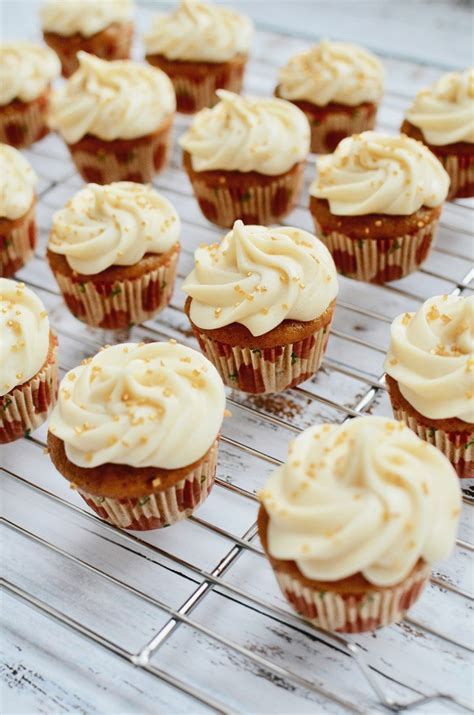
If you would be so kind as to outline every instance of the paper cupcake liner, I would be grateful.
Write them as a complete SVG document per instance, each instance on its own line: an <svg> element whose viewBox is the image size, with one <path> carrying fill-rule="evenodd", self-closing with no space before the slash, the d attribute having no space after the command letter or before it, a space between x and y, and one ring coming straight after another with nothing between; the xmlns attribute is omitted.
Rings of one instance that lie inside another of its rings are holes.
<svg viewBox="0 0 474 715"><path fill-rule="evenodd" d="M190 516L206 499L212 488L216 474L218 444L217 439L205 460L194 469L184 478L168 489L139 498L127 499L120 499L96 496L80 489L76 490L90 507L104 520L120 528L134 530L147 530L164 528Z"/></svg>
<svg viewBox="0 0 474 715"><path fill-rule="evenodd" d="M304 162L300 162L296 169L274 178L270 183L265 176L265 183L259 186L246 185L244 173L241 187L230 187L224 184L216 186L207 184L205 179L201 179L194 175L191 179L195 196L204 215L210 221L222 227L231 228L237 219L241 219L247 224L258 224L267 225L276 222L290 212L296 204L303 184L304 172Z"/></svg>
<svg viewBox="0 0 474 715"><path fill-rule="evenodd" d="M56 400L58 388L58 371L56 351L57 342L54 337L55 343L53 355L37 374L26 383L15 388L0 398L0 443L7 443L28 435L45 422Z"/></svg>
<svg viewBox="0 0 474 715"><path fill-rule="evenodd" d="M10 277L23 266L33 256L37 238L37 232L35 220L35 200L32 205L25 215L19 219L12 221L8 221L8 219L0 219L0 277Z"/></svg>
<svg viewBox="0 0 474 715"><path fill-rule="evenodd" d="M30 102L22 102L16 101L8 105L0 107L0 143L7 144L17 148L26 148L45 136L49 131L46 122L46 114L48 102L49 88L44 94Z"/></svg>
<svg viewBox="0 0 474 715"><path fill-rule="evenodd" d="M372 129L374 129L376 116L372 106L362 105L353 109L350 113L341 111L331 111L326 113L320 118L315 116L315 114L308 111L305 112L311 127L311 151L318 154L332 153L335 149L337 145L343 138Z"/></svg>
<svg viewBox="0 0 474 715"><path fill-rule="evenodd" d="M110 283L78 282L72 276L56 272L55 276L66 303L75 317L91 326L106 329L121 329L145 322L164 309L168 304L173 291L178 261L179 251L174 251L167 262L137 278Z"/></svg>
<svg viewBox="0 0 474 715"><path fill-rule="evenodd" d="M474 430L470 431L447 432L441 429L429 427L420 423L415 416L400 408L396 409L392 406L394 415L397 420L404 421L420 438L436 447L449 459L460 478L474 478Z"/></svg>
<svg viewBox="0 0 474 715"><path fill-rule="evenodd" d="M325 233L315 218L315 228L318 236L332 254L338 272L356 280L379 284L399 279L416 270L428 257L434 237L437 224L437 220L425 225L414 233L387 239L355 239L336 231Z"/></svg>
<svg viewBox="0 0 474 715"><path fill-rule="evenodd" d="M356 633L373 630L399 621L419 597L431 574L431 567L424 563L410 576L401 583L380 591L371 591L360 596L340 593L330 590L330 582L327 590L322 591L305 585L291 575L275 570L275 575L281 590L294 609L303 617L319 628L333 632Z"/></svg>
<svg viewBox="0 0 474 715"><path fill-rule="evenodd" d="M193 327L194 332L204 353L217 369L224 383L228 386L251 394L274 393L279 392L305 381L313 376L320 367L325 352L330 330L330 323L303 340L279 347L269 348L245 348L229 345L215 340Z"/></svg>
<svg viewBox="0 0 474 715"><path fill-rule="evenodd" d="M75 145L67 145L73 160L82 178L87 182L106 184L119 181L131 181L139 183L150 183L154 176L165 168L169 158L171 142L171 126L167 126L164 130L149 136L148 141L144 142L142 138L135 140L127 140L127 148L125 152L120 146L120 139L116 142L110 142L95 140L100 144L100 148L91 150L85 149L80 142Z"/></svg>
<svg viewBox="0 0 474 715"><path fill-rule="evenodd" d="M445 156L437 155L450 177L450 185L448 199L453 199L457 197L462 197L466 198L474 196L474 154L470 156L456 155L451 155Z"/></svg>

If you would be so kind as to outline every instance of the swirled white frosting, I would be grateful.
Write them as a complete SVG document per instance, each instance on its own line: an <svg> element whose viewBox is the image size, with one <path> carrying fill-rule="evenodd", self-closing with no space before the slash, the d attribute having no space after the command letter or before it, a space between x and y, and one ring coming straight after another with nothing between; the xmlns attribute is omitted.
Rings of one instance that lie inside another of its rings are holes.
<svg viewBox="0 0 474 715"><path fill-rule="evenodd" d="M103 30L112 24L129 22L133 16L133 2L129 0L47 0L40 10L40 18L43 31L57 34L66 37L76 34L80 34L84 37L89 37Z"/></svg>
<svg viewBox="0 0 474 715"><path fill-rule="evenodd" d="M318 106L325 106L330 103L336 103L353 106L366 102L378 103L383 93L384 73L381 63L373 54L359 46L346 43L323 41L321 43L292 57L287 65L279 72L279 92L282 97L289 100L306 100Z"/></svg>
<svg viewBox="0 0 474 715"><path fill-rule="evenodd" d="M399 316L393 321L391 328L391 341L384 367L387 373L397 381L401 393L418 412L433 419L457 418L469 423L474 423L474 297L445 296L434 297L426 301L416 313L406 313Z"/></svg>
<svg viewBox="0 0 474 715"><path fill-rule="evenodd" d="M460 142L474 143L474 67L461 72L454 72L444 75L432 86L419 92L406 116L409 122L420 129L427 143L437 146Z"/></svg>
<svg viewBox="0 0 474 715"><path fill-rule="evenodd" d="M54 214L48 246L51 251L64 255L73 270L86 275L96 274L113 265L131 266L135 264L147 253L165 253L179 240L180 220L172 204L151 186L130 182L117 182L107 185L88 184L73 197L64 208Z"/></svg>
<svg viewBox="0 0 474 715"><path fill-rule="evenodd" d="M379 417L360 417L342 425L320 425L307 429L291 443L287 462L271 475L260 497L269 516L268 537L269 552L275 558L295 561L301 573L309 579L332 582L360 573L375 586L389 586L402 582L420 558L429 563L448 556L454 543L461 502L459 480L451 464L439 450L423 441L403 423Z"/></svg>
<svg viewBox="0 0 474 715"><path fill-rule="evenodd" d="M79 68L60 89L53 94L50 107L49 124L51 128L59 131L67 143L74 144L88 133L106 141L137 138L153 132L175 111L176 105L175 93L171 81L165 73L155 67L126 60L106 61L82 51L77 54L79 62Z"/></svg>
<svg viewBox="0 0 474 715"><path fill-rule="evenodd" d="M25 214L30 207L34 199L34 190L38 177L24 156L16 148L0 143L0 218L6 218L12 220L18 219Z"/></svg>
<svg viewBox="0 0 474 715"><path fill-rule="evenodd" d="M171 469L187 466L203 457L215 441L223 419L225 404L225 395L222 381L213 365L199 352L178 344L156 342L145 344L128 343L105 348L91 359L67 373L61 383L57 403L50 420L50 431L64 441L66 454L70 461L81 467L94 467L107 463L121 464L136 467L153 467Z"/></svg>
<svg viewBox="0 0 474 715"><path fill-rule="evenodd" d="M333 154L320 157L317 161L318 176L310 187L310 195L328 200L331 212L337 215L353 216L377 213L389 215L411 215L423 206L434 207L441 205L447 196L449 185L449 176L437 158L421 143L402 135L391 136L369 131L342 140Z"/></svg>
<svg viewBox="0 0 474 715"><path fill-rule="evenodd" d="M216 90L221 101L212 108L206 108L197 113L190 128L180 139L180 145L190 153L194 171L202 171L218 169L245 172L255 171L267 175L278 175L286 172L297 163L305 159L309 151L310 137L310 130L307 118L295 105L284 100L273 98L249 98L224 90Z"/></svg>
<svg viewBox="0 0 474 715"><path fill-rule="evenodd" d="M184 282L183 289L192 299L190 313L191 320L200 328L211 329L222 327L234 322L242 324L255 336L267 333L286 319L309 321L321 316L336 296L338 291L337 275L332 257L322 242L311 234L298 228L286 227L269 228L261 226L246 226L238 219L231 231L218 243L200 248L195 252L196 266Z"/></svg>
<svg viewBox="0 0 474 715"><path fill-rule="evenodd" d="M41 300L29 289L23 283L0 277L0 397L6 394L14 388L28 381L43 367L48 354L50 329L48 317Z"/></svg>
<svg viewBox="0 0 474 715"><path fill-rule="evenodd" d="M47 47L28 42L13 42L11 43L0 44L0 107L8 104L14 100L20 100L24 102L29 102L35 100L47 90L51 82L60 74L61 68L59 60L55 52Z"/></svg>
<svg viewBox="0 0 474 715"><path fill-rule="evenodd" d="M224 7L194 0L182 0L176 9L168 15L162 14L155 18L152 28L144 37L145 50L148 55L157 54L162 55L171 60L211 62L227 62L239 54L247 54L251 43L253 28L251 21L246 17Z"/></svg>

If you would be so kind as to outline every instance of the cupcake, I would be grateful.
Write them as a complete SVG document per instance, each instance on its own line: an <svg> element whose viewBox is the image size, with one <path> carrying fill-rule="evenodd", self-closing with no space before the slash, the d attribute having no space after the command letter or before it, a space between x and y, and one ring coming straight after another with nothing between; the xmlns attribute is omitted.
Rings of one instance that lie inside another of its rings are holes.
<svg viewBox="0 0 474 715"><path fill-rule="evenodd" d="M216 90L222 88L238 93L241 89L243 76L253 32L253 26L248 18L224 7L191 0L182 0L178 7L168 15L161 14L155 20L150 31L144 37L147 62L158 67L169 75L175 88L178 112L192 113L207 107L211 107L218 101Z"/></svg>
<svg viewBox="0 0 474 715"><path fill-rule="evenodd" d="M449 198L474 197L474 68L459 72L452 72L441 77L433 86L418 93L402 125L402 131L409 136L421 141L434 153L444 166L451 179Z"/></svg>
<svg viewBox="0 0 474 715"><path fill-rule="evenodd" d="M366 132L342 140L333 155L317 159L318 178L310 185L310 208L318 235L332 253L338 272L353 279L379 284L399 279L416 270L428 256L449 185L449 177L437 158L422 144L403 135L391 136L373 132Z"/></svg>
<svg viewBox="0 0 474 715"><path fill-rule="evenodd" d="M379 417L360 417L341 425L319 425L307 429L290 444L287 461L271 475L260 495L261 504L258 520L259 535L282 592L297 612L316 626L328 631L356 633L373 630L400 620L418 598L430 576L432 562L448 557L454 545L461 502L459 484L451 464L438 450L422 441L405 424Z"/></svg>
<svg viewBox="0 0 474 715"><path fill-rule="evenodd" d="M42 138L48 133L46 118L50 93L50 83L60 74L60 64L54 52L47 48L28 42L0 43L0 142L19 148L25 148Z"/></svg>
<svg viewBox="0 0 474 715"><path fill-rule="evenodd" d="M69 481L92 509L108 522L122 528L138 530L156 529L170 525L190 515L208 496L215 478L218 439L225 408L224 388L216 370L201 353L173 342L167 343L123 344L105 348L66 374L60 385L58 400L49 424L48 445L51 458L58 471Z"/></svg>
<svg viewBox="0 0 474 715"><path fill-rule="evenodd" d="M220 101L214 108L201 110L196 116L191 127L179 140L184 151L183 161L201 210L208 220L223 227L232 227L235 220L241 218L245 223L268 224L278 221L291 211L297 201L303 182L305 160L309 150L310 131L306 117L296 106L284 100L268 98L250 99L225 90L216 90Z"/></svg>
<svg viewBox="0 0 474 715"><path fill-rule="evenodd" d="M378 105L383 94L384 74L382 65L373 54L361 47L345 43L324 41L319 44L292 57L286 66L279 72L279 83L275 91L275 95L293 102L306 114L311 128L311 151L322 154L332 152L343 138L374 128Z"/></svg>
<svg viewBox="0 0 474 715"><path fill-rule="evenodd" d="M474 297L449 296L445 295L428 299L416 313L404 313L394 320L391 327L391 342L385 364L387 386L395 417L406 422L419 436L442 451L451 462L460 477L474 477Z"/></svg>
<svg viewBox="0 0 474 715"><path fill-rule="evenodd" d="M168 77L158 69L126 60L105 61L81 51L78 55L79 68L64 85L52 97L48 126L60 132L82 177L86 181L103 184L118 181L150 182L155 174L165 168L170 148L172 124L176 105L173 87Z"/></svg>
<svg viewBox="0 0 474 715"><path fill-rule="evenodd" d="M195 267L183 284L183 291L188 294L185 309L202 350L216 367L226 385L251 393L281 392L312 377L319 368L326 348L338 290L337 276L333 260L324 245L310 233L294 227L269 228L236 221L233 229L218 243L200 247L195 254Z"/></svg>
<svg viewBox="0 0 474 715"><path fill-rule="evenodd" d="M41 300L22 283L0 277L0 443L7 443L28 435L45 421L56 399L58 374L56 355L57 349L57 340L50 328L48 317Z"/></svg>
<svg viewBox="0 0 474 715"><path fill-rule="evenodd" d="M57 54L61 62L63 76L68 77L78 68L77 53L82 50L106 60L129 59L133 33L133 4L131 0L47 0L41 8L40 15L44 40Z"/></svg>
<svg viewBox="0 0 474 715"><path fill-rule="evenodd" d="M14 148L4 144L0 144L0 276L11 276L18 270L33 256L37 236L35 218L35 209L36 199L34 190L38 178L26 159Z"/></svg>
<svg viewBox="0 0 474 715"><path fill-rule="evenodd" d="M180 220L171 203L150 186L128 182L119 182L104 186L88 184L74 196L63 209L54 214L48 243L47 258L66 302L74 316L92 326L113 329L123 329L150 319L167 306L173 291L179 252Z"/></svg>

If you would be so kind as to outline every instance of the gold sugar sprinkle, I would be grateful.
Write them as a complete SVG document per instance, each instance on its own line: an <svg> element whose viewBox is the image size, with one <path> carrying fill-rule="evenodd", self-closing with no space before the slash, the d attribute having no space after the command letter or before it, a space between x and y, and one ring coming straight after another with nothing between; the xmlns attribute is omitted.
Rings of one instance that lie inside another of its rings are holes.
<svg viewBox="0 0 474 715"><path fill-rule="evenodd" d="M410 313L406 312L403 317L402 321L403 325L408 325L410 322L412 317Z"/></svg>
<svg viewBox="0 0 474 715"><path fill-rule="evenodd" d="M152 486L155 488L160 486L162 482L161 478L159 477L157 477L152 480Z"/></svg>
<svg viewBox="0 0 474 715"><path fill-rule="evenodd" d="M232 412L230 410L226 409L225 409L224 413L224 417L232 417Z"/></svg>

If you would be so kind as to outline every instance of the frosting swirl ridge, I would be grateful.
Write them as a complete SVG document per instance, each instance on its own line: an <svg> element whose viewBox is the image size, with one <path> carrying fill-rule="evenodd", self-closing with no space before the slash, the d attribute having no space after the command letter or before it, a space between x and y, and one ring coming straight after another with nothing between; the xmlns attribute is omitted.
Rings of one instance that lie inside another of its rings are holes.
<svg viewBox="0 0 474 715"><path fill-rule="evenodd" d="M59 60L55 52L49 48L29 42L0 43L0 107L8 104L14 100L20 100L24 102L29 102L34 100L44 93L48 88L50 83L60 74L61 69Z"/></svg>
<svg viewBox="0 0 474 715"><path fill-rule="evenodd" d="M88 184L73 197L64 208L55 213L48 246L51 251L64 255L73 270L86 275L96 274L114 265L128 266L136 264L147 253L165 253L179 240L180 220L172 204L151 186L130 182L116 182L108 185Z"/></svg>
<svg viewBox="0 0 474 715"><path fill-rule="evenodd" d="M286 172L297 163L305 159L309 151L310 139L310 130L308 121L303 112L290 102L275 98L247 98L226 90L216 90L220 100L213 108L206 108L197 113L190 128L180 139L180 145L190 153L194 171L204 171L217 169L246 172L255 171L267 175L278 175Z"/></svg>
<svg viewBox="0 0 474 715"><path fill-rule="evenodd" d="M271 475L260 497L269 516L268 543L270 554L276 558L295 561L302 574L308 578L323 581L335 581L361 573L371 583L378 586L393 586L405 578L420 558L429 563L448 556L454 544L461 503L459 481L450 463L440 451L423 441L403 423L372 416L354 419L343 425L319 425L307 429L290 444L288 461Z"/></svg>
<svg viewBox="0 0 474 715"><path fill-rule="evenodd" d="M43 31L54 33L66 37L79 34L85 37L89 37L103 30L114 23L124 23L130 21L133 15L133 2L129 0L47 0L40 9L40 18Z"/></svg>
<svg viewBox="0 0 474 715"><path fill-rule="evenodd" d="M24 156L12 146L0 144L0 218L6 218L12 220L18 219L26 213L34 201L34 190L38 177Z"/></svg>
<svg viewBox="0 0 474 715"><path fill-rule="evenodd" d="M332 214L350 216L378 213L389 215L411 215L423 206L436 207L443 203L448 193L449 177L442 165L426 146L404 135L391 136L371 131L366 132L343 139L333 154L317 158L318 178L309 186L311 195L328 201Z"/></svg>

